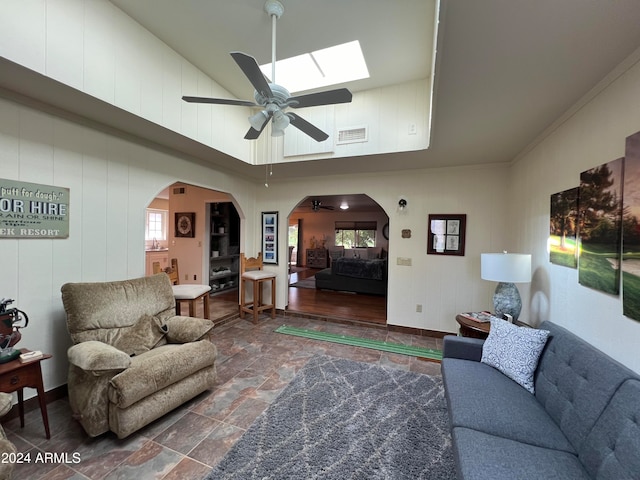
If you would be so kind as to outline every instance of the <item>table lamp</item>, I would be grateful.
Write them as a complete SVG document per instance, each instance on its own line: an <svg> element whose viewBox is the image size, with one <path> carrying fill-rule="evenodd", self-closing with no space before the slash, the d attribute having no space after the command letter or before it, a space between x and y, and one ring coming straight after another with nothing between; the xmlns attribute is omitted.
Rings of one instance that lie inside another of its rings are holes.
<svg viewBox="0 0 640 480"><path fill-rule="evenodd" d="M493 295L494 309L494 314L499 317L505 314L511 315L513 321L517 320L521 311L522 303L520 295L515 283L527 283L531 281L531 254L512 254L505 252L503 253L485 253L481 254L481 279L499 282Z"/></svg>

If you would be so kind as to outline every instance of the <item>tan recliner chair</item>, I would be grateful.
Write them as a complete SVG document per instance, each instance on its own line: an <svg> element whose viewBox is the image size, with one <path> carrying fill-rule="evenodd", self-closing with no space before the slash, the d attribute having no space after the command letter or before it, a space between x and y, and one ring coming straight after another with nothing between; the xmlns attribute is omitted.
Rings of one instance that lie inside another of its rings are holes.
<svg viewBox="0 0 640 480"><path fill-rule="evenodd" d="M17 451L16 447L8 440L2 426L0 426L0 454L5 461L0 462L0 480L6 480L10 479L14 468L14 464L10 454L15 454ZM5 415L12 409L12 395L5 393L0 393L0 417Z"/></svg>
<svg viewBox="0 0 640 480"><path fill-rule="evenodd" d="M95 437L111 429L120 439L127 436L213 386L216 379L215 363L216 349L208 337L214 323L208 320L175 315L175 301L170 280L165 272L155 275L131 280L97 283L66 283L61 289L68 329L74 344L68 351L69 366L68 383L69 400L73 413L88 434Z"/></svg>

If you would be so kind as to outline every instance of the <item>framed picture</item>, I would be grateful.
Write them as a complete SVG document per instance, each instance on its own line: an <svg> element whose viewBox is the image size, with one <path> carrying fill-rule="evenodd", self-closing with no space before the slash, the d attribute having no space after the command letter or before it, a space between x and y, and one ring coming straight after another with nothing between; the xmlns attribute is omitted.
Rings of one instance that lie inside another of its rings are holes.
<svg viewBox="0 0 640 480"><path fill-rule="evenodd" d="M191 238L195 237L195 212L183 213L175 213L175 237Z"/></svg>
<svg viewBox="0 0 640 480"><path fill-rule="evenodd" d="M578 212L579 186L550 195L550 227L548 244L549 250L549 259L551 263L577 269L577 256L578 250L577 246L578 234Z"/></svg>
<svg viewBox="0 0 640 480"><path fill-rule="evenodd" d="M465 248L466 214L429 214L428 219L428 231L427 254L465 256Z"/></svg>
<svg viewBox="0 0 640 480"><path fill-rule="evenodd" d="M278 264L278 212L262 212L262 241L263 263L274 264Z"/></svg>
<svg viewBox="0 0 640 480"><path fill-rule="evenodd" d="M621 245L623 207L622 196L624 164L624 156L581 173L578 204L579 212L579 224L578 229L579 243L578 266L578 281L581 285L613 295L619 295L620 279Z"/></svg>

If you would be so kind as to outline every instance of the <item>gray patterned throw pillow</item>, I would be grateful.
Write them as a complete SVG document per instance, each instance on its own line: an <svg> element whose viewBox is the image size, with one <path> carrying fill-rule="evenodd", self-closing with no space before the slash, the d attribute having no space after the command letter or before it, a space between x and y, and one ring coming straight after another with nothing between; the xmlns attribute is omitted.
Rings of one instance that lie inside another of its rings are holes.
<svg viewBox="0 0 640 480"><path fill-rule="evenodd" d="M517 326L500 319L492 319L490 332L483 346L483 351L481 361L495 368L522 386L531 393L535 393L533 379L540 355L545 345L550 331Z"/></svg>

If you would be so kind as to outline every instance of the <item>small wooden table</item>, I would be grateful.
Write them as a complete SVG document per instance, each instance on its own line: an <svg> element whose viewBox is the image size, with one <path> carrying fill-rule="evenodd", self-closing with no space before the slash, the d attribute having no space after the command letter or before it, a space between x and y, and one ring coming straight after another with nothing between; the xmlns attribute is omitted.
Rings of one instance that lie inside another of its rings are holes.
<svg viewBox="0 0 640 480"><path fill-rule="evenodd" d="M458 314L456 316L456 320L459 325L459 330L460 336L484 339L486 339L490 330L490 322L478 322L470 319L464 315ZM529 327L531 326L516 319L513 323L518 326L525 327Z"/></svg>
<svg viewBox="0 0 640 480"><path fill-rule="evenodd" d="M7 393L17 392L21 428L24 428L24 401L23 388L27 387L36 389L47 439L50 439L50 432L42 378L41 365L41 361L53 357L49 354L44 354L43 356L25 363L21 363L19 358L9 362L0 365L0 391ZM22 353L28 352L28 349L20 349Z"/></svg>
<svg viewBox="0 0 640 480"><path fill-rule="evenodd" d="M475 338L486 339L489 333L490 327L490 322L479 322L472 320L465 316L458 314L456 316L456 320L459 325L459 332L461 336Z"/></svg>

